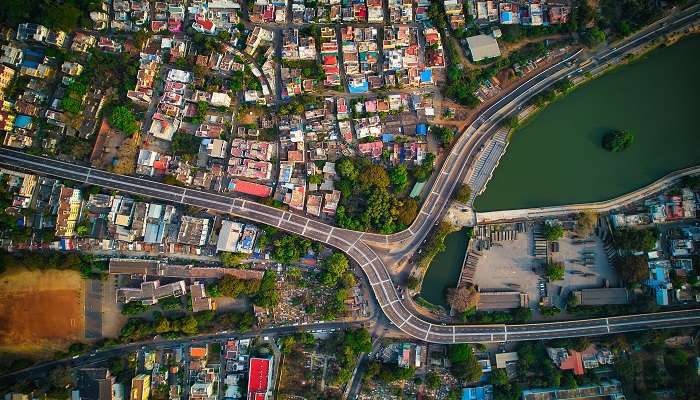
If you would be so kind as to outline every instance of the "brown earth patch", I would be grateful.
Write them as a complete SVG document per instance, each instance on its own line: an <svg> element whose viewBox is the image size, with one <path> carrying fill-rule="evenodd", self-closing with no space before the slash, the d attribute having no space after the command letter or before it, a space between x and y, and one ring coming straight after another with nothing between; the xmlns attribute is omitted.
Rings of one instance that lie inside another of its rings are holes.
<svg viewBox="0 0 700 400"><path fill-rule="evenodd" d="M53 270L45 271L11 270L0 276L0 352L29 354L34 352L59 349L72 342L84 339L84 299L83 282L78 272Z"/></svg>

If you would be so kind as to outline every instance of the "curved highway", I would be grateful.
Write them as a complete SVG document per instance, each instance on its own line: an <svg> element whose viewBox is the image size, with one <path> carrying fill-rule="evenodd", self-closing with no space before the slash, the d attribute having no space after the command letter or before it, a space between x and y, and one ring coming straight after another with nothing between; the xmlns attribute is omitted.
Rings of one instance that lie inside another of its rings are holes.
<svg viewBox="0 0 700 400"><path fill-rule="evenodd" d="M698 16L699 11L687 11L655 30L642 33L621 46L597 55L587 68L577 68L579 51L533 77L486 109L458 139L443 163L432 188L415 221L407 230L391 235L385 235L357 232L331 226L313 219L251 201L213 193L168 185L136 177L126 176L6 149L0 149L0 164L171 202L197 206L267 224L327 244L344 252L362 268L379 305L389 320L404 332L418 339L438 343L529 340L594 335L648 329L700 325L700 310L691 310L561 322L517 325L444 325L428 322L405 305L394 284L386 264L370 245L382 244L400 247L415 247L439 219L456 185L462 181L470 162L478 152L479 147L494 133L500 121L536 94L563 77L584 73L622 55L628 50L681 26L689 19Z"/></svg>

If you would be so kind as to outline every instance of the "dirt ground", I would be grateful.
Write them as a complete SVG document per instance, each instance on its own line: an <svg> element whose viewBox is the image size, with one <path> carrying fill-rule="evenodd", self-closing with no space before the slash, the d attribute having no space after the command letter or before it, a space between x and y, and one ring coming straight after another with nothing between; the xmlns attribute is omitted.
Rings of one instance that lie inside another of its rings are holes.
<svg viewBox="0 0 700 400"><path fill-rule="evenodd" d="M16 271L10 270L0 276L0 352L40 356L62 348L70 343L84 338L84 291L83 282L78 272L72 271Z"/></svg>

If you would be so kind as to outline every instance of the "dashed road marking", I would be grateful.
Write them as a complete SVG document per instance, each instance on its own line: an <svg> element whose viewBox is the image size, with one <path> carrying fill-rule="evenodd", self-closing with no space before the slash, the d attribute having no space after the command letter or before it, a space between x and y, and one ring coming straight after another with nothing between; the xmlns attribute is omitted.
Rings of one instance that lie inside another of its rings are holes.
<svg viewBox="0 0 700 400"><path fill-rule="evenodd" d="M382 309L386 307L394 304L395 303L399 301L397 298L396 300L394 300L381 306Z"/></svg>
<svg viewBox="0 0 700 400"><path fill-rule="evenodd" d="M363 268L368 265L372 263L377 260L377 257L376 257L370 261L367 262L361 266Z"/></svg>

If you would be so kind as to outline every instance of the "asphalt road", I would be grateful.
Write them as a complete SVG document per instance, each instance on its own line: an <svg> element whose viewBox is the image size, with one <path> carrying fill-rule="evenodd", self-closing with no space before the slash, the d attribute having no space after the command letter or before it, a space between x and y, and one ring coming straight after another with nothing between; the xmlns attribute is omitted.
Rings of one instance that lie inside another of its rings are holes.
<svg viewBox="0 0 700 400"><path fill-rule="evenodd" d="M536 94L545 89L562 77L584 73L620 56L638 45L655 39L670 31L680 27L700 14L695 7L633 37L618 47L600 52L593 57L593 62L583 68L578 67L580 52L575 53L530 79L485 110L475 122L466 129L448 155L422 208L413 224L406 230L390 235L357 232L331 226L306 217L251 201L219 194L173 186L135 177L125 176L7 149L0 149L0 164L166 201L202 207L270 225L332 246L348 254L363 270L380 307L391 322L406 333L418 339L438 343L530 340L593 335L637 330L695 325L700 323L700 310L646 314L612 318L602 318L554 323L543 323L520 325L442 325L427 321L412 309L410 300L403 300L393 282L386 264L370 245L387 245L402 249L416 248L441 216L456 185L460 183L482 144L497 130L498 123Z"/></svg>
<svg viewBox="0 0 700 400"><path fill-rule="evenodd" d="M230 338L241 339L267 335L282 335L305 331L309 332L322 330L327 331L344 329L358 324L357 323L343 322L311 324L293 326L277 327L243 333L232 333L224 332L172 340L165 339L131 343L110 348L97 350L87 354L48 362L14 372L0 377L0 386L17 382L26 379L34 379L44 377L54 368L60 366L73 368L80 367L86 367L104 362L114 357L121 356L138 350L143 347L150 349L160 349L175 348L184 345L199 345L216 341L226 340Z"/></svg>

